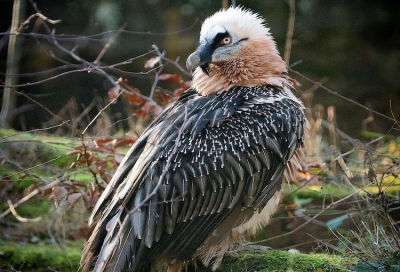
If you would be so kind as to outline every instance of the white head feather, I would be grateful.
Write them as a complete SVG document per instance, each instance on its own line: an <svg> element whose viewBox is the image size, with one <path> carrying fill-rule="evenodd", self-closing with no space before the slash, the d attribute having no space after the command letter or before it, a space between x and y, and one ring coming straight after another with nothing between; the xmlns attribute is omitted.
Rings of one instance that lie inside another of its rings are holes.
<svg viewBox="0 0 400 272"><path fill-rule="evenodd" d="M200 41L205 40L209 38L214 38L216 33L221 32L221 30L228 31L232 35L238 37L247 37L253 40L263 40L267 38L272 39L268 28L266 27L264 19L257 14L253 12L242 7L237 7L235 8L231 7L226 10L222 10L207 18L204 22L201 29L200 36Z"/></svg>

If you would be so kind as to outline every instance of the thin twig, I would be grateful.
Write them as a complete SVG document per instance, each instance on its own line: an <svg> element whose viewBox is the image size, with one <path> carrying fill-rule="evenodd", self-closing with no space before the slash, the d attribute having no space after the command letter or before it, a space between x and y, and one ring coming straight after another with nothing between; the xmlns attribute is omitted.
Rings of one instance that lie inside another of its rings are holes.
<svg viewBox="0 0 400 272"><path fill-rule="evenodd" d="M178 62L179 58L178 58L174 61L165 57L161 56L161 59L165 61L174 65L180 72L189 77L193 76L188 72L181 66L180 66Z"/></svg>
<svg viewBox="0 0 400 272"><path fill-rule="evenodd" d="M135 95L145 100L149 101L153 101L154 100L149 97L145 96L139 93L138 93L134 90L125 82L123 78L119 78L116 82L116 85L119 85L123 91L131 95Z"/></svg>
<svg viewBox="0 0 400 272"><path fill-rule="evenodd" d="M187 76L191 77L192 75L186 71L183 67L179 65L178 60L179 62L179 58L178 58L174 61L165 57L163 53L161 53L156 45L154 45L152 46L154 50L161 59L162 60L172 64L181 72Z"/></svg>
<svg viewBox="0 0 400 272"><path fill-rule="evenodd" d="M29 219L27 218L22 217L17 213L13 204L9 199L7 199L7 203L9 207L9 209L16 219L20 221L21 222L38 222L42 220L42 218L41 216L34 218Z"/></svg>
<svg viewBox="0 0 400 272"><path fill-rule="evenodd" d="M53 20L48 18L39 12L38 12L34 14L33 14L26 19L23 23L21 23L20 27L17 29L16 34L19 34L23 29L24 28L29 25L30 21L34 18L39 18L42 20L51 24L57 24L61 22L63 20Z"/></svg>
<svg viewBox="0 0 400 272"><path fill-rule="evenodd" d="M0 142L2 143L6 143L8 142L3 140L5 139L16 136L20 134L28 134L34 132L50 130L50 129L57 128L62 126L69 121L64 121L60 124L59 124L49 127L39 129L35 129L27 131L17 133L10 135L5 136L1 138L0 137ZM34 141L42 142L43 144L43 141L33 140ZM23 142L27 141L27 140L23 140L25 141ZM32 140L28 140L29 141L31 141Z"/></svg>
<svg viewBox="0 0 400 272"><path fill-rule="evenodd" d="M96 98L98 96L94 97L89 105L85 107L85 109L80 113L78 117L74 118L74 124L77 124L95 107L98 102Z"/></svg>
<svg viewBox="0 0 400 272"><path fill-rule="evenodd" d="M38 175L30 171L31 170L41 166L44 165L48 164L61 158L61 156L59 156L57 157L47 161L28 168L24 168L20 165L15 162L12 161L7 158L4 157L2 158L5 162L14 166L20 170L19 172L8 175L5 177L9 177L21 174L21 173L25 173L38 179L42 182L46 184L50 183L49 182ZM25 140L24 143L26 142Z"/></svg>
<svg viewBox="0 0 400 272"><path fill-rule="evenodd" d="M117 96L104 107L98 112L98 113L91 121L86 127L83 131L82 134L83 136L85 133L88 129L97 119L107 108L117 100L122 93L123 92L119 92Z"/></svg>
<svg viewBox="0 0 400 272"><path fill-rule="evenodd" d="M73 52L60 45L54 35L55 34L55 30L53 28L53 32L52 30L51 35L53 42L54 45L63 52L70 55L71 57L80 62L83 63L89 67L93 69L92 70L103 76L113 85L115 85L115 79L98 66L90 62L85 60L86 59L81 58Z"/></svg>
<svg viewBox="0 0 400 272"><path fill-rule="evenodd" d="M75 41L79 40L90 41L103 41L107 39L103 37L108 34L113 34L119 30L111 30L109 31L105 31L90 35L85 36L77 35L64 35L66 34L55 35L56 39L60 41ZM135 31L123 30L119 32L126 34L132 35L149 36L165 36L175 34L180 34L188 31L196 27L200 19L196 18L191 25L183 29L175 31L167 32L151 32L147 31L143 32ZM47 34L35 33L18 33L18 35L38 38L46 40L53 40ZM12 35L16 35L16 33L7 31L5 32L0 32L0 36Z"/></svg>
<svg viewBox="0 0 400 272"><path fill-rule="evenodd" d="M114 42L121 32L126 26L128 24L124 23L120 28L116 34L112 37L111 37L102 50L99 54L96 59L93 63L95 65L97 65L105 54L110 47Z"/></svg>
<svg viewBox="0 0 400 272"><path fill-rule="evenodd" d="M51 183L42 187L43 188L33 190L33 191L28 194L15 203L13 205L14 208L16 208L24 203L36 195L45 190L53 187L62 181L59 178L57 179ZM11 212L11 209L9 208L1 214L0 215L0 219L4 218L7 215Z"/></svg>
<svg viewBox="0 0 400 272"><path fill-rule="evenodd" d="M339 203L342 202L359 193L360 192L356 191L345 197L329 204L326 208L322 210L318 213L316 214L308 220L299 226L292 230L283 234L279 235L269 238L257 241L252 242L249 244L253 244L265 242L272 240L278 239L294 233L301 229L312 221L319 216L325 212Z"/></svg>
<svg viewBox="0 0 400 272"><path fill-rule="evenodd" d="M89 68L84 68L82 69L74 70L61 73L57 75L45 79L27 83L21 84L15 84L11 85L5 84L0 84L0 87L4 87L17 88L31 86L38 85L61 77L70 74L79 72L87 72L92 70Z"/></svg>
<svg viewBox="0 0 400 272"><path fill-rule="evenodd" d="M156 90L159 79L159 77L165 67L162 62L162 59L165 55L165 51L161 53L156 45L153 45L154 50L158 53L159 57L160 57L159 60L160 67L155 74L154 79L154 80L150 93L149 97L152 98L153 98L155 91Z"/></svg>
<svg viewBox="0 0 400 272"><path fill-rule="evenodd" d="M22 92L17 91L13 89L13 93L14 92L18 94L23 96L32 102L36 104L42 108L43 109L50 114L50 115L66 124L77 133L80 135L82 135L80 131L76 128L72 126L69 122L67 122L60 117L54 113L49 109L42 104L33 99L24 93Z"/></svg>
<svg viewBox="0 0 400 272"><path fill-rule="evenodd" d="M286 65L289 65L290 59L291 49L293 38L294 29L295 19L295 0L289 0L289 12L288 29L286 35L285 49L284 58Z"/></svg>
<svg viewBox="0 0 400 272"><path fill-rule="evenodd" d="M288 68L290 71L300 76L310 82L317 85L321 88L330 93L341 98L366 110L374 113L378 115L391 121L397 122L397 120L393 118L387 116L381 113L371 109L357 102L338 93L309 78L301 73L290 68Z"/></svg>

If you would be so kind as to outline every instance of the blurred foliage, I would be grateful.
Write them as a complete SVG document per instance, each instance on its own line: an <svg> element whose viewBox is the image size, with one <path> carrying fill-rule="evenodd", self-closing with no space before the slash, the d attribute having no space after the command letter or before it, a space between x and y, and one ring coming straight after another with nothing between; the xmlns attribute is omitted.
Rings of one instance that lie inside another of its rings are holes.
<svg viewBox="0 0 400 272"><path fill-rule="evenodd" d="M76 240L86 236L90 231L86 224L87 214L111 178L123 155L150 120L190 85L190 77L182 72L174 65L166 65L164 71L153 69L160 63L160 54L150 53L153 43L166 52L166 57L183 66L187 57L195 48L201 21L220 8L220 2L211 0L163 1L158 0L130 1L57 0L50 3L42 0L36 2L41 12L50 19L61 19L62 23L53 26L62 44L88 61L94 61L108 41L126 23L98 65L108 66L145 54L109 71L128 92L119 97L119 90L104 78L91 72L73 73L33 86L19 88L60 117L50 116L44 108L20 96L14 128L21 130L44 128L46 132L62 136L55 137L43 134L38 130L28 133L0 131L1 166L0 171L1 211L5 211L15 204L16 214L0 215L2 231L0 241L15 241L35 243L48 239L57 240ZM272 224L256 237L277 248L292 247L309 250L362 254L350 247L360 245L366 252L375 239L366 229L360 228L363 213L373 212L379 222L369 220L372 229L386 220L380 233L395 225L390 219L400 213L394 208L398 203L400 148L397 126L390 121L372 115L348 102L315 87L314 83L297 78L302 85L297 93L305 101L312 136L306 140L307 159L310 164L285 189L286 196ZM298 63L292 68L314 79L323 81L325 86L364 105L398 119L400 98L400 44L397 38L400 33L400 22L397 18L400 2L395 0L336 1L296 0L296 16L291 63ZM62 70L49 70L62 65L50 53L71 63L76 63L72 58L53 46L47 35L36 39L26 34L31 32L46 34L44 26L37 22L29 25L22 35L24 52L21 63L21 73L49 72L34 75L26 74L19 78L20 83L33 82L55 76ZM260 1L236 1L262 15L266 20L282 54L287 30L288 6L284 0ZM393 243L387 242L383 253L370 262L395 266L398 256L394 254ZM6 31L11 21L11 1L0 1L0 31ZM7 34L0 41L0 79L4 79ZM70 128L60 127L60 120L71 120L71 124L82 131L101 112L84 137ZM368 240L356 242L350 230L358 227L359 238L369 236ZM345 233L341 239L333 239L328 227ZM307 226L305 231L294 237L298 227ZM147 96L154 91L151 102L137 95ZM394 239L396 232L392 228L387 240ZM27 17L35 11L28 4ZM108 108L103 107L114 99L118 100ZM366 264L362 262L355 268L364 269ZM325 260L323 265L334 263ZM39 218L39 222L29 220Z"/></svg>
<svg viewBox="0 0 400 272"><path fill-rule="evenodd" d="M400 52L399 47L400 23L397 19L400 2L395 0L382 1L378 0L335 1L297 0L291 63L302 62L293 68L316 80L327 78L326 86L360 103L388 115L399 116L400 90ZM75 52L88 61L93 61L110 38L125 23L124 31L120 33L101 60L101 64L110 65L150 51L153 43L166 52L166 56L173 60L180 56L179 63L184 66L186 58L195 48L201 21L221 7L221 1L202 0L162 1L158 0L134 1L59 0L50 2L39 0L35 2L42 13L49 18L63 20L60 24L52 26L59 35L75 35L59 42L71 49L75 47ZM34 86L27 86L22 89L65 119L70 118L67 111L61 111L71 96L76 98L78 110L83 111L96 96L104 104L107 91L111 86L105 79L92 73L74 73ZM369 130L387 133L393 123L377 116L370 123L362 123L369 116L367 112L319 89L314 96L314 104L321 103L325 108L334 104L337 109L337 119L342 129L352 136L359 136L360 130ZM27 32L46 33L45 29L38 23L29 25L23 35L23 54L21 62L21 73L43 72L62 64L50 56L50 51L60 58L73 62L68 56L53 47L48 39L40 38L37 43ZM260 1L240 1L236 4L252 9L265 17L282 55L287 31L288 7L285 0ZM18 129L30 129L44 126L50 118L46 111L19 96L17 114L14 127ZM139 58L123 66L123 71L109 71L117 77L124 76L133 85L147 94L151 89L153 74L141 74L145 59ZM11 1L0 1L0 31L7 31L11 21ZM112 107L111 119L115 120L130 113L125 104L120 103ZM31 82L56 75L57 71L45 75L19 77L19 83ZM0 72L4 72L7 47L3 41L0 45ZM310 83L298 78L303 85L300 89L308 89ZM35 12L28 3L25 17ZM96 113L96 107L89 111L92 118ZM175 72L173 67L167 67L167 73Z"/></svg>

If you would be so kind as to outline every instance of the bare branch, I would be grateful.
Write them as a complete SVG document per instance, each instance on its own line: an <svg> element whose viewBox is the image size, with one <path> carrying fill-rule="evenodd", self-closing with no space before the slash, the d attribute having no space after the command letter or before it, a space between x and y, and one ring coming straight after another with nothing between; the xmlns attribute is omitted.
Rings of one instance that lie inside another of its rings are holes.
<svg viewBox="0 0 400 272"><path fill-rule="evenodd" d="M12 165L20 170L19 172L12 174L14 175L10 175L6 176L8 177L21 174L21 173L25 173L38 179L44 183L48 184L49 182L38 175L30 171L31 170L40 166L48 164L59 159L62 156L59 156L55 158L37 165L28 168L24 168L20 165L15 162L12 161L5 157L1 156L4 162L5 162Z"/></svg>
<svg viewBox="0 0 400 272"><path fill-rule="evenodd" d="M57 179L51 183L44 186L39 189L36 189L31 192L22 198L17 202L13 204L13 208L16 208L24 203L36 195L45 190L53 187L62 181L59 178ZM0 215L0 219L4 218L7 215L11 212L11 209L9 208L1 214Z"/></svg>
<svg viewBox="0 0 400 272"><path fill-rule="evenodd" d="M293 38L294 29L295 17L295 0L289 0L289 13L288 28L286 36L285 49L284 56L284 60L287 66L288 64L289 66L290 60L291 49Z"/></svg>
<svg viewBox="0 0 400 272"><path fill-rule="evenodd" d="M381 113L371 109L355 101L340 94L335 91L332 90L313 80L302 74L301 73L290 68L289 69L289 70L297 75L298 75L310 82L318 86L328 92L336 96L360 107L366 110L374 113L384 118L394 122L397 122L397 120Z"/></svg>
<svg viewBox="0 0 400 272"><path fill-rule="evenodd" d="M34 218L29 219L27 218L21 217L16 211L13 204L10 200L7 200L7 203L9 207L9 209L16 219L20 221L21 222L38 222L42 220L42 218L41 216Z"/></svg>
<svg viewBox="0 0 400 272"><path fill-rule="evenodd" d="M48 18L39 12L33 14L26 19L20 26L16 32L17 35L20 32L22 32L23 28L27 27L30 23L30 21L34 18L39 18L42 20L51 24L57 24L61 22L61 20L52 20Z"/></svg>
<svg viewBox="0 0 400 272"><path fill-rule="evenodd" d="M92 63L95 65L97 65L105 54L110 47L111 45L119 35L124 28L126 27L126 23L124 23L115 35L109 39L109 40L97 57L95 61Z"/></svg>
<svg viewBox="0 0 400 272"><path fill-rule="evenodd" d="M33 82L26 83L22 84L16 84L12 85L0 84L0 87L6 87L15 88L31 86L38 85L61 77L66 75L81 72L88 72L92 70L89 68L82 68L84 69L80 69L64 72L59 74L45 79ZM15 90L14 91L15 93Z"/></svg>
<svg viewBox="0 0 400 272"><path fill-rule="evenodd" d="M174 61L165 57L159 50L157 46L154 45L152 46L159 57L163 60L174 65L179 71L188 76L191 77L191 74L186 71L183 67L179 65L178 60L179 62L179 57Z"/></svg>
<svg viewBox="0 0 400 272"><path fill-rule="evenodd" d="M40 129L35 129L27 131L17 133L10 135L5 136L1 138L0 139L1 143L3 143L5 142L4 139L9 138L15 136L19 134L25 133L29 133L48 130L55 128L61 127L61 126L70 121L64 121L60 124L59 124L52 126ZM24 141L26 141L25 139ZM41 142L43 142L42 140Z"/></svg>
<svg viewBox="0 0 400 272"><path fill-rule="evenodd" d="M83 63L106 78L112 85L115 85L115 79L98 66L93 64L92 63L81 58L73 52L60 45L54 36L55 31L53 30L51 34L52 39L53 37L53 42L55 46L65 53L68 54L76 60L82 63Z"/></svg>
<svg viewBox="0 0 400 272"><path fill-rule="evenodd" d="M157 53L160 57L159 64L160 64L159 68L155 74L154 82L153 83L150 93L149 97L152 98L154 94L159 80L159 76L162 72L165 67L162 62L162 59L165 55L165 51L161 53L156 45L154 45L152 46Z"/></svg>
<svg viewBox="0 0 400 272"><path fill-rule="evenodd" d="M123 79L124 78L119 78L116 83L116 85L119 85L122 89L125 93L126 92L131 95L135 95L139 97L148 101L153 101L153 99L136 92L136 91L131 88Z"/></svg>
<svg viewBox="0 0 400 272"><path fill-rule="evenodd" d="M74 127L68 122L67 122L57 115L55 114L50 110L42 104L33 99L27 95L25 93L14 90L12 91L18 94L23 96L32 102L36 104L46 111L52 116L55 118L56 118L66 124L77 133L81 136L82 134L78 129Z"/></svg>
<svg viewBox="0 0 400 272"><path fill-rule="evenodd" d="M122 93L123 92L119 92L117 96L111 101L103 108L102 108L89 124L88 124L84 130L83 129L82 135L84 135L87 130L97 119L101 114L101 113L105 111L106 109L107 108L117 100Z"/></svg>
<svg viewBox="0 0 400 272"><path fill-rule="evenodd" d="M329 204L328 206L316 214L312 217L311 217L305 222L294 229L290 231L280 235L275 236L270 238L252 242L249 244L255 244L265 242L272 240L281 238L285 236L290 235L296 232L301 229L308 224L318 217L331 208L344 201L360 193L357 191L356 191L347 196Z"/></svg>

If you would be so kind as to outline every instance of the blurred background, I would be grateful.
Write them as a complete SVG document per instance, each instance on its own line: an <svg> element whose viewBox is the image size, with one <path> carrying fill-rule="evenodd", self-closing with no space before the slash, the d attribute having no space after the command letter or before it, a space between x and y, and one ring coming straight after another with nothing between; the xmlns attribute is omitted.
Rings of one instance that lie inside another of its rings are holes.
<svg viewBox="0 0 400 272"><path fill-rule="evenodd" d="M149 96L159 73L169 74L169 80L157 80L158 89L169 95L190 80L190 75L176 64L185 67L186 57L195 50L202 21L222 7L222 1L210 0L71 0L33 1L21 0L19 27L24 22L12 47L16 65L10 78L13 89L26 95L15 95L15 106L10 105L5 86L9 45L12 40L11 30L14 0L0 0L0 105L10 106L13 118L5 122L0 118L0 262L9 262L9 268L21 263L31 263L19 255L31 256L32 262L41 267L55 267L54 263L44 263L37 254L56 260L50 253L63 242L77 242L71 246L71 271L76 271L84 241L90 231L86 221L90 212L127 150L153 116L147 116L148 111L132 106L133 99L118 99L118 103L106 106L115 95L113 82L122 77L145 96ZM256 239L276 249L296 248L303 252L349 252L347 239L333 238L332 230L344 229L345 237L354 237L353 229L358 229L355 245L365 254L364 249L372 244L371 257L381 259L398 251L399 222L391 222L400 218L400 146L399 127L400 111L400 0L343 0L329 1L307 0L237 0L236 4L254 10L265 19L283 57L289 22L294 19L290 56L291 76L298 81L295 94L303 99L310 124L310 136L305 141L308 163L297 179L283 188L285 197L269 227L257 234ZM158 68L158 61L149 66L156 55L153 44L171 61ZM100 76L95 69L88 69L94 62L108 74ZM46 253L39 253L38 243L51 245ZM376 253L376 243L392 241L382 245L382 256ZM364 220L370 228L358 227L360 220ZM381 224L382 213L391 224ZM374 114L361 106L367 107L384 115ZM317 81L331 91L318 87ZM13 128L19 132L9 131L2 128ZM8 250L2 245L10 243ZM81 133L88 126L88 131Z"/></svg>
<svg viewBox="0 0 400 272"><path fill-rule="evenodd" d="M293 69L350 99L386 115L400 118L400 33L400 2L396 0L339 0L335 1L297 0L295 8L295 22L290 61ZM93 62L112 36L117 36L101 60L100 65L112 65L149 52L155 44L171 61L179 58L179 63L184 67L187 56L195 50L201 24L205 18L221 8L221 1L205 0L134 0L130 1L118 0L61 0L45 1L39 0L34 2L38 10L47 18L62 21L51 26L60 44L88 61ZM108 101L107 91L113 86L106 78L93 73L75 72L33 86L27 85L18 88L61 117L71 120L71 111L82 112L96 99L98 106L92 108L86 117L89 121ZM21 47L19 58L19 76L16 83L21 84L43 80L73 69L77 61L55 47L44 26L33 18L18 37ZM324 105L324 115L328 106L335 106L338 127L353 137L360 137L363 130L389 134L393 121L376 116L370 122L363 122L369 115L367 111L319 88L313 94L310 106ZM289 16L289 3L283 0L238 0L236 4L252 9L264 17L283 56ZM15 119L7 125L19 131L49 126L51 117L45 110L22 96L17 96ZM128 80L129 85L139 88L143 94L148 94L153 84L154 73L145 73L144 62L155 55L150 54L133 60L128 64L108 72L116 78L122 76ZM3 83L5 78L8 42L12 16L13 0L0 0L0 78ZM119 103L112 106L110 116L115 119L127 118L129 110L125 111L126 106ZM31 1L22 1L21 22L36 12ZM298 94L308 90L313 84L292 73L293 77L301 83ZM166 72L175 73L176 69L171 65L166 68ZM69 68L53 69L65 65L61 59L69 63ZM187 76L183 76L185 81L191 79ZM32 33L43 34L31 36Z"/></svg>

